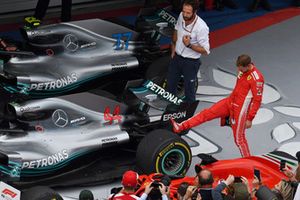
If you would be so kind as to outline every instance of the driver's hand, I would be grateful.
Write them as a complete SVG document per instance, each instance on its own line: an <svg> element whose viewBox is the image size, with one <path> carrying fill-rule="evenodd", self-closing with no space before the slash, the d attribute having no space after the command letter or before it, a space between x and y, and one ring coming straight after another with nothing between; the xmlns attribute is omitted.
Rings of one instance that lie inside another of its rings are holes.
<svg viewBox="0 0 300 200"><path fill-rule="evenodd" d="M248 120L246 120L245 128L247 129L252 127L252 121Z"/></svg>
<svg viewBox="0 0 300 200"><path fill-rule="evenodd" d="M183 125L181 123L177 123L174 119L171 118L170 120L173 127L173 132L178 133L183 132L181 131L185 130Z"/></svg>

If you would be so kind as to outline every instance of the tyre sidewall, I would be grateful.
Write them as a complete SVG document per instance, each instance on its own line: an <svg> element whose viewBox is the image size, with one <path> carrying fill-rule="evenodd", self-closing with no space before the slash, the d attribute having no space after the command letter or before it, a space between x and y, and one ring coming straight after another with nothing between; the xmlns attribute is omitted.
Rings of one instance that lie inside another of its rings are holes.
<svg viewBox="0 0 300 200"><path fill-rule="evenodd" d="M169 175L184 175L187 171L191 163L192 156L191 151L189 146L182 138L175 134L167 130L160 129L149 132L143 139L138 146L136 160L137 158L137 166L141 171L141 173L147 173L145 174L156 173L161 173ZM179 172L177 169L175 174L168 174L164 169L163 163L166 158L169 154L174 152L179 154L183 160L182 166L181 166Z"/></svg>

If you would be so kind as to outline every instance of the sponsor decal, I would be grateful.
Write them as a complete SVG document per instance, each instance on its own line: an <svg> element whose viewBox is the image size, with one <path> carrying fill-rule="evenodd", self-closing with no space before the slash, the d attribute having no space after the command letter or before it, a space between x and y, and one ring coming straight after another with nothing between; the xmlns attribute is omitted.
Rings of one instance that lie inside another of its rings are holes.
<svg viewBox="0 0 300 200"><path fill-rule="evenodd" d="M145 98L150 102L151 102L157 99L157 95L155 94L148 94L150 95L146 95Z"/></svg>
<svg viewBox="0 0 300 200"><path fill-rule="evenodd" d="M258 87L262 87L263 86L263 82L256 82L256 86Z"/></svg>
<svg viewBox="0 0 300 200"><path fill-rule="evenodd" d="M46 54L49 56L54 56L55 53L54 52L52 49L46 49Z"/></svg>
<svg viewBox="0 0 300 200"><path fill-rule="evenodd" d="M129 42L132 37L132 32L127 32L125 33L121 33L113 34L112 37L117 39L115 40L117 40L114 46L115 47L114 50L120 50L125 49L123 50L128 50Z"/></svg>
<svg viewBox="0 0 300 200"><path fill-rule="evenodd" d="M29 169L45 167L54 165L63 161L70 157L67 151L68 150L63 150L61 151L56 153L45 158L43 158L36 160L29 161L23 162L22 169L28 168Z"/></svg>
<svg viewBox="0 0 300 200"><path fill-rule="evenodd" d="M175 17L174 17L165 10L161 9L157 14L159 17L166 21L174 26L175 26L177 21Z"/></svg>
<svg viewBox="0 0 300 200"><path fill-rule="evenodd" d="M234 118L231 118L231 124L234 125L236 123Z"/></svg>
<svg viewBox="0 0 300 200"><path fill-rule="evenodd" d="M31 106L24 106L26 107L21 107L20 110L20 112L24 112L33 111L41 108L39 107L41 106L35 106L29 107Z"/></svg>
<svg viewBox="0 0 300 200"><path fill-rule="evenodd" d="M94 46L96 46L96 42L92 42L90 43L84 44L79 47L81 48L86 48Z"/></svg>
<svg viewBox="0 0 300 200"><path fill-rule="evenodd" d="M76 74L75 73L71 73L73 74L67 76L61 77L61 78L54 81L39 83L32 83L29 89L29 91L34 90L39 90L37 91L46 90L52 90L62 88L71 84L77 82L78 78Z"/></svg>
<svg viewBox="0 0 300 200"><path fill-rule="evenodd" d="M116 137L112 137L108 138L105 138L101 139L102 144L116 142L118 141L118 138Z"/></svg>
<svg viewBox="0 0 300 200"><path fill-rule="evenodd" d="M257 95L260 96L262 95L262 92L261 88L257 88Z"/></svg>
<svg viewBox="0 0 300 200"><path fill-rule="evenodd" d="M5 190L2 190L1 194L7 195L11 197L11 198L15 198L17 195L17 193L16 193L11 190L7 188L3 189Z"/></svg>
<svg viewBox="0 0 300 200"><path fill-rule="evenodd" d="M71 124L83 121L86 119L84 116L76 119L71 120L70 122Z"/></svg>
<svg viewBox="0 0 300 200"><path fill-rule="evenodd" d="M158 155L161 157L173 148L175 145L176 144L172 143L170 144L161 151Z"/></svg>
<svg viewBox="0 0 300 200"><path fill-rule="evenodd" d="M114 67L128 67L128 64L126 62L122 62L120 63L112 63L111 66Z"/></svg>
<svg viewBox="0 0 300 200"><path fill-rule="evenodd" d="M248 81L252 79L251 75L248 75L247 79Z"/></svg>
<svg viewBox="0 0 300 200"><path fill-rule="evenodd" d="M40 125L36 125L35 128L36 131L40 133L44 132L44 127Z"/></svg>
<svg viewBox="0 0 300 200"><path fill-rule="evenodd" d="M4 182L1 181L0 184L0 192L1 190L0 200L20 200L20 197L21 191L9 185Z"/></svg>
<svg viewBox="0 0 300 200"><path fill-rule="evenodd" d="M67 50L73 52L74 52L78 49L79 45L78 39L75 35L71 34L69 34L65 36L63 40L63 43L66 49Z"/></svg>
<svg viewBox="0 0 300 200"><path fill-rule="evenodd" d="M144 87L152 91L158 95L162 97L166 100L177 105L178 105L184 101L178 97L177 97L173 94L167 91L163 88L151 81L147 81L144 85Z"/></svg>
<svg viewBox="0 0 300 200"><path fill-rule="evenodd" d="M69 121L68 116L66 112L60 109L58 109L54 111L52 115L52 119L54 124L58 127L63 128L67 125Z"/></svg>
<svg viewBox="0 0 300 200"><path fill-rule="evenodd" d="M110 107L108 106L105 107L104 114L104 120L108 122L108 124L112 124L116 119L117 123L121 123L122 121L122 116L120 114L120 106L118 105L116 106L115 106L113 114L111 115L110 111Z"/></svg>
<svg viewBox="0 0 300 200"><path fill-rule="evenodd" d="M242 77L243 73L244 72L239 71L237 78L240 79Z"/></svg>
<svg viewBox="0 0 300 200"><path fill-rule="evenodd" d="M171 118L174 119L178 119L185 118L186 116L186 111L182 111L184 112L180 112L168 114L163 115L163 121L167 121L171 119Z"/></svg>
<svg viewBox="0 0 300 200"><path fill-rule="evenodd" d="M252 71L254 72L252 73L255 79L258 80L259 78L259 76L257 72L256 71Z"/></svg>

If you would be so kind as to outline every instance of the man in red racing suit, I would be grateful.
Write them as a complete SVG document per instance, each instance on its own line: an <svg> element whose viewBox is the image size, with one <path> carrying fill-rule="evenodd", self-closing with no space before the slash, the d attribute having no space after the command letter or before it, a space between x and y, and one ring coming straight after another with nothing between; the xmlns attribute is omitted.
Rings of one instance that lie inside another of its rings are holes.
<svg viewBox="0 0 300 200"><path fill-rule="evenodd" d="M221 118L221 125L225 125L226 118L230 117L229 118L231 127L233 131L234 137L234 141L238 147L242 156L243 157L250 156L250 152L247 141L245 135L245 129L252 127L252 122L261 104L262 98L263 88L264 82L264 78L262 74L254 65L251 61L251 58L247 55L240 55L237 60L236 64L238 68L238 72L236 84L234 89L230 96L226 98L219 101L209 108L204 110L187 120L180 123L176 123L172 118L173 130L174 132L178 133L184 130L189 129L193 127L216 118Z"/></svg>

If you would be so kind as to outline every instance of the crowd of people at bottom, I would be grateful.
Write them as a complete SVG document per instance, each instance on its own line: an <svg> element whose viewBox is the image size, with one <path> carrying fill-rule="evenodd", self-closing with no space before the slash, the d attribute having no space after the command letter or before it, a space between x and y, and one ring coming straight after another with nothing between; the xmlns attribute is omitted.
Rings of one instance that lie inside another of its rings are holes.
<svg viewBox="0 0 300 200"><path fill-rule="evenodd" d="M139 175L133 171L128 171L123 174L122 183L123 187L119 188L113 188L111 191L112 194L107 198L110 200L166 200L170 199L187 200L248 200L252 199L265 200L300 200L300 185L298 185L300 178L300 150L296 155L298 162L297 168L294 173L287 167L282 168L282 172L286 175L287 179L282 179L271 189L264 185L264 180L259 174L255 174L251 184L246 177L236 177L230 174L228 176L226 180L218 180L217 186L213 187L213 183L215 182L213 174L209 169L196 168L196 175L193 184L186 182L181 182L177 190L176 194L170 194L170 187L171 179L167 176L162 176L160 181L155 180L149 183L146 183L144 191L141 196L136 196L136 188L139 182Z"/></svg>

